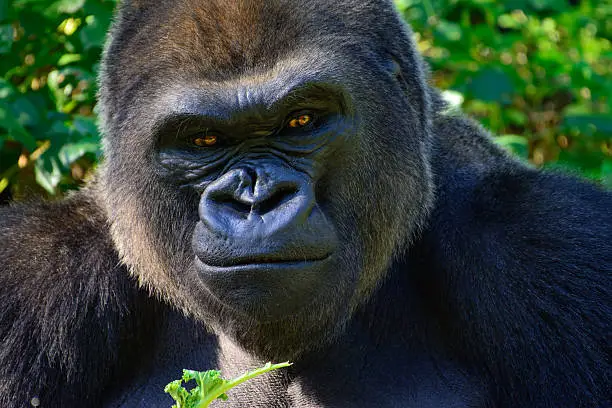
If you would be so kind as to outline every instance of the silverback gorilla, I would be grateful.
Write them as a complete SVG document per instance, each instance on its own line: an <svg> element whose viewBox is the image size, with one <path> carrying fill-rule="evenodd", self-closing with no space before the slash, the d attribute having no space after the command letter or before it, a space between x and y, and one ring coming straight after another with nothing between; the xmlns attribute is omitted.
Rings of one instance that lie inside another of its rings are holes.
<svg viewBox="0 0 612 408"><path fill-rule="evenodd" d="M27 407L35 397L42 407L170 407L171 401L162 388L185 368L220 369L229 377L268 361L294 361L294 366L255 380L232 392L228 407L610 407L612 284L612 195L591 184L529 168L497 149L483 129L446 107L438 91L428 85L427 70L390 0L216 0L178 1L124 0L120 7L103 57L100 99L105 161L88 187L60 202L15 205L0 211L0 407Z"/></svg>

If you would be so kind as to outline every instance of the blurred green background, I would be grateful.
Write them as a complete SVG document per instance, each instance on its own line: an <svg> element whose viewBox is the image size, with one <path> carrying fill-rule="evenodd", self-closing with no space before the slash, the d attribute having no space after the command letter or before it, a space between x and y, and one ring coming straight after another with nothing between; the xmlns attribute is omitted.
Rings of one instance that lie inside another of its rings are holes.
<svg viewBox="0 0 612 408"><path fill-rule="evenodd" d="M496 139L500 144L537 166L556 167L591 178L612 188L612 1L518 0L499 1L489 0L396 0L397 7L414 28L419 48L432 65L434 85L446 90L447 98L499 135ZM0 0L0 203L37 196L56 197L78 187L93 169L101 154L95 116L96 77L100 54L115 4L115 0Z"/></svg>

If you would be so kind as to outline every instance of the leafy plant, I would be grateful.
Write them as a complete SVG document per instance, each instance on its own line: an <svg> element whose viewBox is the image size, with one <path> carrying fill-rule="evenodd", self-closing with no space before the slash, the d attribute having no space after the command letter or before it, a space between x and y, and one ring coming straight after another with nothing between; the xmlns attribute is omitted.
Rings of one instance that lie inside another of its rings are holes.
<svg viewBox="0 0 612 408"><path fill-rule="evenodd" d="M98 63L100 55L115 4L115 0L61 0L51 1L25 0L0 0L0 197L19 199L32 195L59 195L68 190L77 188L100 157L100 139L94 112Z"/></svg>
<svg viewBox="0 0 612 408"><path fill-rule="evenodd" d="M203 408L208 407L215 399L228 400L227 392L236 386L265 373L282 368L290 366L290 362L276 364L268 363L262 367L246 373L234 379L230 380L223 379L220 372L216 370L212 370L201 372L190 370L183 370L183 377L168 384L165 388L165 392L171 395L176 402L173 408ZM183 382L187 383L193 380L197 385L190 391L183 387Z"/></svg>
<svg viewBox="0 0 612 408"><path fill-rule="evenodd" d="M524 0L497 1L493 0L395 0L396 5L413 27L418 46L432 67L434 83L440 88L450 90L464 97L460 107L501 137L496 138L500 145L538 166L556 167L599 180L612 189L612 86L612 4L606 1Z"/></svg>

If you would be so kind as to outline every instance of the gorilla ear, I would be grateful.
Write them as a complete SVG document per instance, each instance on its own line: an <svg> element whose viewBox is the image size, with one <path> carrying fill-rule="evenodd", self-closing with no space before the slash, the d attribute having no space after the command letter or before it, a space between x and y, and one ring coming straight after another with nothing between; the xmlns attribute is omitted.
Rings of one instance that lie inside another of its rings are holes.
<svg viewBox="0 0 612 408"><path fill-rule="evenodd" d="M388 63L388 70L393 76L397 77L401 75L401 68L400 64L397 60L396 58L392 57Z"/></svg>
<svg viewBox="0 0 612 408"><path fill-rule="evenodd" d="M402 67L400 62L395 56L390 56L385 65L386 71L397 80L399 81L402 87L406 92L408 85L404 77L403 76Z"/></svg>

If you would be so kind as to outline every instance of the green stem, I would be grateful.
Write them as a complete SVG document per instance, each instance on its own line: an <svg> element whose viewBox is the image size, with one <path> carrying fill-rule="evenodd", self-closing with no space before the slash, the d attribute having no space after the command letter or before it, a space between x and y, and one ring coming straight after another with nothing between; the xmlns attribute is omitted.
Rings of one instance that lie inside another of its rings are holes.
<svg viewBox="0 0 612 408"><path fill-rule="evenodd" d="M196 408L206 408L215 400L220 396L229 390L238 385L253 378L268 372L281 368L287 367L293 364L287 362L275 364L267 363L265 366L246 373L226 383L217 389L213 390L209 394Z"/></svg>

